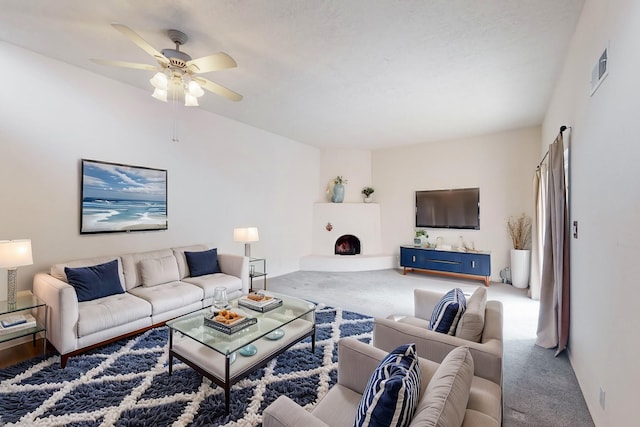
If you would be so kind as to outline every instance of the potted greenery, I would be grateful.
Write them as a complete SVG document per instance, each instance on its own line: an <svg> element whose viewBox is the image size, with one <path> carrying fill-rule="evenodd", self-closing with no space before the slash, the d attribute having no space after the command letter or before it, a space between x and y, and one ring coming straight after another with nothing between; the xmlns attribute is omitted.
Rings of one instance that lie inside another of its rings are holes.
<svg viewBox="0 0 640 427"><path fill-rule="evenodd" d="M337 176L334 180L333 194L331 200L335 203L342 203L344 199L344 193L345 189L344 186L348 181L341 176Z"/></svg>
<svg viewBox="0 0 640 427"><path fill-rule="evenodd" d="M510 253L511 275L512 286L519 288L527 288L529 284L530 272L530 259L531 255L530 250L532 227L531 218L523 212L519 217L510 217L507 223L508 232L512 240L513 248Z"/></svg>
<svg viewBox="0 0 640 427"><path fill-rule="evenodd" d="M375 191L374 188L367 186L362 189L361 194L364 195L364 202L366 203L370 203L372 200L370 196Z"/></svg>
<svg viewBox="0 0 640 427"><path fill-rule="evenodd" d="M427 232L426 231L426 230L419 229L415 231L414 246L418 247L422 246L423 242L423 240L426 244L426 239L429 237Z"/></svg>

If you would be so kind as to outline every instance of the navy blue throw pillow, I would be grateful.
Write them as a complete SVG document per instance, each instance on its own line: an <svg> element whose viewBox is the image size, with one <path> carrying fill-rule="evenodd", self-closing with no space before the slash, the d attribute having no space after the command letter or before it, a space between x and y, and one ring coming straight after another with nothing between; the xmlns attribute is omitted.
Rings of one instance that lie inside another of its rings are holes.
<svg viewBox="0 0 640 427"><path fill-rule="evenodd" d="M199 252L191 252L185 251L185 255L190 273L190 277L196 277L216 273L221 273L221 271L218 263L217 248Z"/></svg>
<svg viewBox="0 0 640 427"><path fill-rule="evenodd" d="M454 335L459 321L466 309L466 300L462 290L459 288L455 288L446 293L441 299L433 310L429 325L429 329L450 335Z"/></svg>
<svg viewBox="0 0 640 427"><path fill-rule="evenodd" d="M65 267L65 272L69 284L75 288L77 296L79 302L92 300L116 294L124 293L118 272L118 261L114 260L106 263L92 266L76 268Z"/></svg>
<svg viewBox="0 0 640 427"><path fill-rule="evenodd" d="M404 427L409 425L418 402L420 390L421 376L418 358L414 343L399 346L387 355L380 363L370 378L357 409L354 427Z"/></svg>

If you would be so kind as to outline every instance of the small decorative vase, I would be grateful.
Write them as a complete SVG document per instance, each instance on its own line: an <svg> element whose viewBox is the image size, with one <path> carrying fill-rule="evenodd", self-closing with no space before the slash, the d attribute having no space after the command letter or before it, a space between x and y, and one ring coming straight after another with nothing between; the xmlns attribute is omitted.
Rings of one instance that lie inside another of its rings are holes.
<svg viewBox="0 0 640 427"><path fill-rule="evenodd" d="M332 202L335 203L342 203L344 199L344 194L345 190L343 184L335 184L333 189Z"/></svg>
<svg viewBox="0 0 640 427"><path fill-rule="evenodd" d="M422 239L420 238L414 238L414 246L416 247L420 247L422 244Z"/></svg>
<svg viewBox="0 0 640 427"><path fill-rule="evenodd" d="M364 203L370 203L372 202L372 198L371 197L367 197L365 198L364 199Z"/></svg>

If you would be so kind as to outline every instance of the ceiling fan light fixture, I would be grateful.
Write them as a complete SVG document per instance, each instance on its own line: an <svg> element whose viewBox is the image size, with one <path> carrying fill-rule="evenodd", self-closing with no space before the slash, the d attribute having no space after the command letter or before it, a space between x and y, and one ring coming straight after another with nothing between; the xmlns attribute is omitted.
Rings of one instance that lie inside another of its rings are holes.
<svg viewBox="0 0 640 427"><path fill-rule="evenodd" d="M197 99L198 98L194 96L189 94L190 93L185 93L185 106L199 106L199 104Z"/></svg>
<svg viewBox="0 0 640 427"><path fill-rule="evenodd" d="M167 102L167 90L165 89L155 88L153 93L152 96L154 98L164 102Z"/></svg>
<svg viewBox="0 0 640 427"><path fill-rule="evenodd" d="M198 98L204 95L204 91L196 81L192 80L188 83L187 87L190 95L196 98Z"/></svg>
<svg viewBox="0 0 640 427"><path fill-rule="evenodd" d="M92 59L95 63L156 72L149 81L154 88L152 96L160 101L167 102L169 98L176 104L179 100L184 100L186 106L198 106L198 98L204 96L205 90L233 101L242 101L242 96L216 83L198 76L196 81L192 80L193 74L205 73L237 67L235 60L225 53L221 52L203 57L194 59L185 52L180 51L180 46L187 42L188 38L186 34L180 31L172 29L168 31L169 38L176 44L175 49L165 49L159 51L151 45L130 28L122 24L112 23L112 27L124 35L158 62L158 66L120 61Z"/></svg>
<svg viewBox="0 0 640 427"><path fill-rule="evenodd" d="M165 90L166 91L168 87L168 79L166 75L162 72L158 72L149 80L153 87L157 89Z"/></svg>

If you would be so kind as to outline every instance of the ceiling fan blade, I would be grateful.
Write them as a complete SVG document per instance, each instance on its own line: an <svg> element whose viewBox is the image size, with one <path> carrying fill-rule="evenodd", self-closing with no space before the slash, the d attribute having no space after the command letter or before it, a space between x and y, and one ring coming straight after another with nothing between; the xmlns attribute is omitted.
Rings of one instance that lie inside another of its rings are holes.
<svg viewBox="0 0 640 427"><path fill-rule="evenodd" d="M153 47L148 43L141 37L130 28L122 24L112 23L111 25L132 41L142 49L157 60L161 64L165 65L169 64L169 60L160 52Z"/></svg>
<svg viewBox="0 0 640 427"><path fill-rule="evenodd" d="M236 61L226 53L220 52L212 55L191 60L187 62L187 68L193 73L203 73L230 68L237 67Z"/></svg>
<svg viewBox="0 0 640 427"><path fill-rule="evenodd" d="M114 60L107 60L91 58L91 61L98 64L112 66L137 69L152 71L158 71L158 66L156 66L145 64L134 63Z"/></svg>
<svg viewBox="0 0 640 427"><path fill-rule="evenodd" d="M193 80L200 84L204 89L233 101L239 101L243 99L243 96L220 85L209 80L199 77L194 77Z"/></svg>

